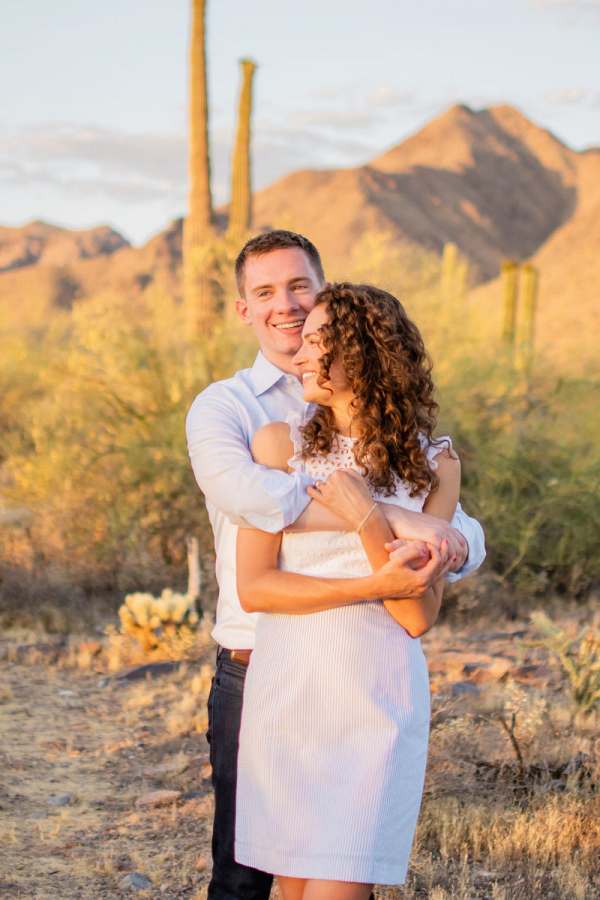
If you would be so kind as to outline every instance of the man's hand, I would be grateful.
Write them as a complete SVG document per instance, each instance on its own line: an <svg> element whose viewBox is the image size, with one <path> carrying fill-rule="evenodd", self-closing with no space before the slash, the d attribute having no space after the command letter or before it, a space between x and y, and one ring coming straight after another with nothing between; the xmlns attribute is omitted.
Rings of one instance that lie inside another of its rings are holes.
<svg viewBox="0 0 600 900"><path fill-rule="evenodd" d="M446 521L424 513L406 510L389 503L380 504L389 524L398 540L389 545L388 549L392 550L402 546L402 541L422 541L429 545L436 546L441 552L446 546L450 562L449 571L456 571L462 567L468 555L468 546L462 534L454 528Z"/></svg>
<svg viewBox="0 0 600 900"><path fill-rule="evenodd" d="M307 492L311 498L324 505L333 513L348 522L352 530L356 530L364 518L373 506L374 502L365 479L356 471L352 469L339 469L332 472L325 482L319 481L313 486L307 487Z"/></svg>
<svg viewBox="0 0 600 900"><path fill-rule="evenodd" d="M452 562L446 547L440 551L435 545L427 545L425 551L418 542L404 545L393 550L389 561L374 576L382 581L382 599L399 599L403 598L418 599L439 579L444 577ZM421 560L425 560L424 566Z"/></svg>

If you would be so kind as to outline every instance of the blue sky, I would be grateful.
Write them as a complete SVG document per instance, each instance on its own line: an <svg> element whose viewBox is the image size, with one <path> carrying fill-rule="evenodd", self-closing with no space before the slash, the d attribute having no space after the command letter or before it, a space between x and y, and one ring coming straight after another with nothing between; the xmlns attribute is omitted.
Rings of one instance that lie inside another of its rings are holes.
<svg viewBox="0 0 600 900"><path fill-rule="evenodd" d="M456 101L478 108L505 102L515 106L577 150L600 144L600 0L374 0L353 8L344 0L306 0L296 5L275 0L208 0L207 32L214 196L217 203L227 201L230 157L239 84L239 58L250 57L256 61L254 131L254 187L261 188L294 169L359 165L399 142ZM0 135L1 224L20 224L38 217L74 228L108 223L137 244L157 232L186 208L186 116L189 4L184 0L3 0L0 69L3 99Z"/></svg>

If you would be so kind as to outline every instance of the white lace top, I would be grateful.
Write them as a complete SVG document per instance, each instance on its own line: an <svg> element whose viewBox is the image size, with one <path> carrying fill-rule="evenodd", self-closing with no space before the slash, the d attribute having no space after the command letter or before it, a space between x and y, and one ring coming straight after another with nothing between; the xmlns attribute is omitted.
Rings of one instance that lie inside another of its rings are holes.
<svg viewBox="0 0 600 900"><path fill-rule="evenodd" d="M286 571L302 572L307 575L333 577L352 577L370 574L371 570L359 536L356 532L328 532L284 532L279 555L279 568ZM288 462L293 469L324 481L336 469L351 468L360 472L353 453L354 438L337 434L335 446L326 457L312 457L303 461L300 456L301 442L300 427L305 420L296 413L290 413L286 420L290 427L290 435L294 445L294 455ZM410 497L410 487L399 480L394 495L388 496L372 490L373 497L412 511L421 512L427 496L426 492ZM439 438L436 446L427 445L426 456L432 469L438 468L434 457L446 447L451 447L450 437Z"/></svg>

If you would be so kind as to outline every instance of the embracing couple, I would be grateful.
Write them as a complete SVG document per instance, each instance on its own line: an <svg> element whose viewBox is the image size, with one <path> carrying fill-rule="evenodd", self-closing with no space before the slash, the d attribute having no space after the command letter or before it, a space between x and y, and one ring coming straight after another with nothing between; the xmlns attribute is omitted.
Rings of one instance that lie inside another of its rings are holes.
<svg viewBox="0 0 600 900"><path fill-rule="evenodd" d="M236 260L237 312L256 334L261 349L252 367L207 388L194 402L187 417L188 444L195 476L204 495L215 538L219 596L213 636L218 644L217 666L209 701L209 732L215 803L209 900L267 900L275 874L282 900L367 900L374 884L403 884L421 800L426 762L430 707L427 668L418 638L434 624L440 608L444 581L457 580L480 566L485 552L480 524L463 513L458 502L461 466L448 438L433 438L437 412L429 361L419 331L393 296L370 285L327 284L318 251L308 239L288 231L272 231L249 240Z"/></svg>

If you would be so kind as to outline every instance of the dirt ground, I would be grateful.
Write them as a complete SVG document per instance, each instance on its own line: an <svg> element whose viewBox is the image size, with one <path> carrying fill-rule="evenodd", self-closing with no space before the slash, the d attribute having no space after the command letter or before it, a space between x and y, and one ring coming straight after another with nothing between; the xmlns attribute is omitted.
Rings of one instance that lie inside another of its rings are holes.
<svg viewBox="0 0 600 900"><path fill-rule="evenodd" d="M51 638L24 645L19 636L7 634L0 641L0 900L102 900L122 896L203 899L209 878L212 796L206 737L206 701L210 685L215 647L206 638L193 659L179 664L174 670L138 680L113 671L98 643L58 648ZM453 803L463 823L470 803L497 804L503 790L514 831L514 774L517 761L509 739L493 720L499 710L519 710L526 778L531 776L529 761L544 756L547 776L542 800L551 810L557 801L550 782L563 776L551 772L550 761L565 763L583 749L590 758L597 736L590 725L578 733L569 726L564 682L537 652L526 647L526 632L513 625L494 635L437 627L426 640L434 701L432 743L422 822L413 853L413 875L407 889L378 889L378 898L433 898L437 900L536 900L589 900L600 895L600 885L590 873L578 882L560 873L560 848L532 863L512 850L490 864L495 848L470 846L478 829L489 829L480 813L469 812L471 826L459 844L458 827L444 822ZM597 794L578 792L569 809L576 830L592 807L597 811ZM551 743L542 748L539 730L547 727L548 709L552 709ZM151 883L145 888L132 888L126 880L136 872ZM533 817L534 805L520 802L519 815ZM496 836L506 817L503 807L493 825ZM522 684L506 676L524 665ZM595 849L590 843L584 861L600 851L600 835ZM564 833L566 807L561 807L561 828Z"/></svg>
<svg viewBox="0 0 600 900"><path fill-rule="evenodd" d="M73 668L61 668L44 660L47 651L37 652L38 661L0 662L0 765L0 807L2 862L0 869L0 897L33 900L105 900L119 895L118 884L125 875L140 871L159 889L147 891L149 897L199 897L210 867L209 839L212 804L208 747L205 737L206 700L211 676L212 648L207 648L204 656L173 673L148 681L130 681ZM135 803L151 791L166 789L183 792L180 799L158 806L140 806ZM52 806L54 800L69 795L66 805Z"/></svg>

